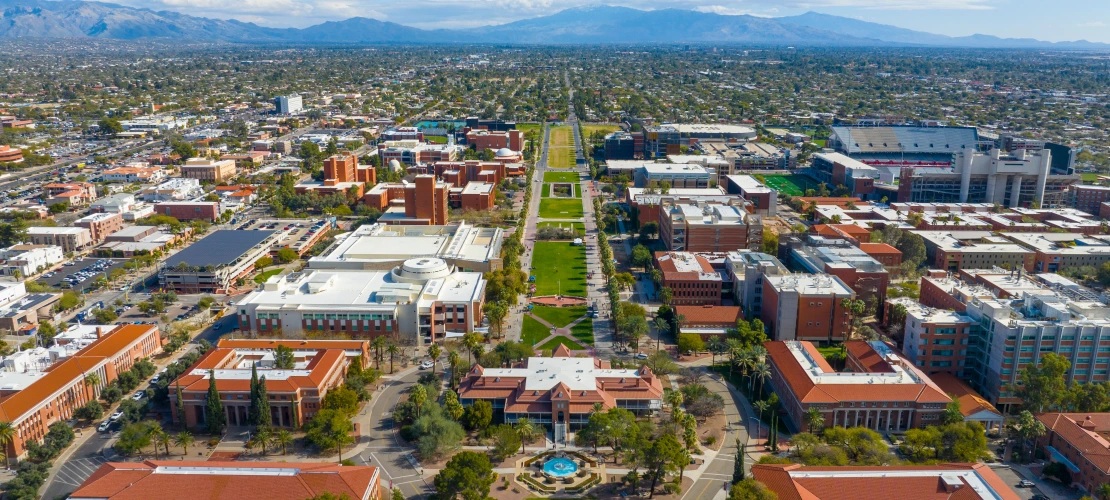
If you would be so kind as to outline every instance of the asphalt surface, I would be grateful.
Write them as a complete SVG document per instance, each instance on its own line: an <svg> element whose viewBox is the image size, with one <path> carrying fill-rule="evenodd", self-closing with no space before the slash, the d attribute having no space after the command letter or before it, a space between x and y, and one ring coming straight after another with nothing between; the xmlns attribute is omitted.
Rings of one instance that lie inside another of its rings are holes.
<svg viewBox="0 0 1110 500"><path fill-rule="evenodd" d="M397 378L389 380L373 396L371 402L363 411L368 414L368 418L356 417L361 421L368 421L369 424L363 434L363 438L370 446L358 456L352 458L356 463L381 467L382 471L382 486L386 488L399 488L406 498L425 498L429 494L434 492L431 481L422 479L422 468L413 453L415 449L404 446L400 440L392 418L392 410L400 400L400 396L417 381L422 371L415 368L400 372Z"/></svg>
<svg viewBox="0 0 1110 500"><path fill-rule="evenodd" d="M73 290L80 291L85 288L89 288L98 277L104 276L104 273L110 273L112 269L122 268L127 259L108 259L86 258L82 261L78 262L73 262L73 265L59 267L50 278L42 277L35 281L44 282L53 287L60 287L65 283L64 280L67 275L74 275L83 270L87 270L92 271L92 267L99 261L107 261L112 263L112 265L92 274L73 286Z"/></svg>

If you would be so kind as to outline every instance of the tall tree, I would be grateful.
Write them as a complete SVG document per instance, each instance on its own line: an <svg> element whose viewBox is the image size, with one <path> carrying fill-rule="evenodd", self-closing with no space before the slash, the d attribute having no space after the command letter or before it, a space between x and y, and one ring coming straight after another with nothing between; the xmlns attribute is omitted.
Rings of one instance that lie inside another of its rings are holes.
<svg viewBox="0 0 1110 500"><path fill-rule="evenodd" d="M183 396L180 384L177 384L175 392L176 400L176 409L178 421L182 428L187 428L186 421L185 405L183 400Z"/></svg>
<svg viewBox="0 0 1110 500"><path fill-rule="evenodd" d="M207 394L206 407L206 425L210 434L215 435L221 434L227 423L227 417L217 387L214 370L209 370L209 386Z"/></svg>
<svg viewBox="0 0 1110 500"><path fill-rule="evenodd" d="M1034 413L1041 413L1048 409L1058 406L1066 390L1066 384L1065 375L1070 368L1070 362L1064 357L1054 353L1046 353L1041 357L1039 366L1028 366L1022 369L1019 378L1021 385L1018 391L1018 396L1022 398L1027 408Z"/></svg>
<svg viewBox="0 0 1110 500"><path fill-rule="evenodd" d="M735 442L737 449L737 451L734 457L734 471L733 473L732 484L736 484L746 478L745 462L746 452L746 443L741 443L738 435Z"/></svg>
<svg viewBox="0 0 1110 500"><path fill-rule="evenodd" d="M435 374L436 369L436 365L441 354L441 347L437 344L433 343L428 350L428 354L432 361L432 373Z"/></svg>
<svg viewBox="0 0 1110 500"><path fill-rule="evenodd" d="M259 381L257 371L257 365L252 363L251 369L250 390L250 405L248 409L248 421L253 425L258 425L260 403L258 395L258 389Z"/></svg>
<svg viewBox="0 0 1110 500"><path fill-rule="evenodd" d="M446 465L434 479L437 499L453 500L461 497L464 500L483 500L488 498L491 486L496 479L493 469L488 457L483 453L471 451L462 451L453 456Z"/></svg>
<svg viewBox="0 0 1110 500"><path fill-rule="evenodd" d="M258 402L257 419L252 422L256 427L267 428L272 425L272 416L266 386L266 377L262 376L259 381L257 392Z"/></svg>

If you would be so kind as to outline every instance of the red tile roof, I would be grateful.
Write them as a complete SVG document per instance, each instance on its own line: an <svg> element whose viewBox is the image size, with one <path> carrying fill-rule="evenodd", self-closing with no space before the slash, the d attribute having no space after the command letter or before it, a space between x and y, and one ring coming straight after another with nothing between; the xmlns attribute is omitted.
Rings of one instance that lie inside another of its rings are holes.
<svg viewBox="0 0 1110 500"><path fill-rule="evenodd" d="M155 498L162 500L188 499L231 500L299 500L327 492L352 498L364 498L369 494L376 495L380 480L377 468L370 466L340 466L329 463L221 462L167 461L147 461L140 463L105 463L68 498L74 499L143 500Z"/></svg>
<svg viewBox="0 0 1110 500"><path fill-rule="evenodd" d="M966 417L985 411L997 414L1000 419L1003 415L990 403L986 400L966 383L950 373L938 373L930 376L934 383L943 391L959 400L960 404L961 413Z"/></svg>
<svg viewBox="0 0 1110 500"><path fill-rule="evenodd" d="M752 466L752 474L755 479L763 483L782 500L856 500L862 498L885 498L903 500L982 500L997 498L1004 500L1019 500L1019 498L1002 479L984 464L950 463L926 466L846 467L808 467L797 464L758 464ZM967 479L958 475L952 478L959 482L947 482L942 476L970 472L976 474L997 496L982 496L969 486ZM830 472L843 474L818 474L806 476L803 473ZM897 475L898 472L912 472L915 474Z"/></svg>
<svg viewBox="0 0 1110 500"><path fill-rule="evenodd" d="M742 317L742 309L738 306L715 306L711 305L699 306L690 306L680 305L675 307L676 314L686 317L685 325L689 326L710 325L718 325L728 327L736 327L738 319Z"/></svg>
<svg viewBox="0 0 1110 500"><path fill-rule="evenodd" d="M1105 474L1110 474L1110 413L1047 413L1036 416L1046 427L1050 434L1054 432L1078 451L1084 458Z"/></svg>
<svg viewBox="0 0 1110 500"><path fill-rule="evenodd" d="M893 246L883 243L860 243L860 249L870 255L900 255L903 253Z"/></svg>

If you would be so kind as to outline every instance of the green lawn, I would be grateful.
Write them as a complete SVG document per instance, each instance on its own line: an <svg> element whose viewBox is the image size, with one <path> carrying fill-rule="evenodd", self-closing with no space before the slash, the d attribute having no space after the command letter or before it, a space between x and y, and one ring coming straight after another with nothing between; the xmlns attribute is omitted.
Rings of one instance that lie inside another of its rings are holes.
<svg viewBox="0 0 1110 500"><path fill-rule="evenodd" d="M574 147L572 128L567 125L563 125L550 128L550 146L554 148L563 147Z"/></svg>
<svg viewBox="0 0 1110 500"><path fill-rule="evenodd" d="M1081 173L1082 181L1087 182L1096 182L1098 179L1099 173Z"/></svg>
<svg viewBox="0 0 1110 500"><path fill-rule="evenodd" d="M548 227L553 227L573 229L581 233L585 234L584 223L578 222L545 221L537 223L537 228Z"/></svg>
<svg viewBox="0 0 1110 500"><path fill-rule="evenodd" d="M547 183L556 182L569 182L576 183L580 182L580 175L576 172L545 172L544 175L543 181Z"/></svg>
<svg viewBox="0 0 1110 500"><path fill-rule="evenodd" d="M517 123L517 129L525 133L533 130L537 131L541 130L542 126L540 123Z"/></svg>
<svg viewBox="0 0 1110 500"><path fill-rule="evenodd" d="M586 306L568 307L535 306L532 311L533 314L541 318L551 324L561 328L569 325L579 318L586 314Z"/></svg>
<svg viewBox="0 0 1110 500"><path fill-rule="evenodd" d="M582 186L581 184L575 184L574 186L575 190L575 194L576 198L581 198L583 197Z"/></svg>
<svg viewBox="0 0 1110 500"><path fill-rule="evenodd" d="M584 215L583 203L581 199L564 199L546 198L541 200L539 214L540 218L557 219L582 219Z"/></svg>
<svg viewBox="0 0 1110 500"><path fill-rule="evenodd" d="M779 192L792 196L803 196L806 189L812 188L816 188L816 183L811 179L807 177L799 175L764 175L763 177L767 186Z"/></svg>
<svg viewBox="0 0 1110 500"><path fill-rule="evenodd" d="M559 336L541 346L536 350L547 350L554 351L560 344L565 345L571 350L585 350L585 347L571 340L564 336Z"/></svg>
<svg viewBox="0 0 1110 500"><path fill-rule="evenodd" d="M581 132L583 139L587 140L593 133L599 131L605 134L608 134L621 129L618 125L580 125Z"/></svg>
<svg viewBox="0 0 1110 500"><path fill-rule="evenodd" d="M585 248L581 246L575 246L568 242L536 242L532 264L533 268L531 274L536 277L536 295L543 296L560 294L570 296L584 297L586 293L586 275Z"/></svg>
<svg viewBox="0 0 1110 500"><path fill-rule="evenodd" d="M259 284L265 283L269 278L278 274L282 271L282 268L277 268L271 269L260 274L254 277L254 281Z"/></svg>
<svg viewBox="0 0 1110 500"><path fill-rule="evenodd" d="M553 148L549 149L547 164L549 168L560 169L569 169L576 166L576 162L575 151L573 147L563 147L561 148Z"/></svg>
<svg viewBox="0 0 1110 500"><path fill-rule="evenodd" d="M522 324L522 343L531 346L547 338L550 334L550 329L534 318L525 315Z"/></svg>
<svg viewBox="0 0 1110 500"><path fill-rule="evenodd" d="M425 136L425 140L429 143L434 144L447 144L448 140L447 136Z"/></svg>
<svg viewBox="0 0 1110 500"><path fill-rule="evenodd" d="M586 345L594 345L593 328L593 320L588 318L572 327L572 335L580 342Z"/></svg>
<svg viewBox="0 0 1110 500"><path fill-rule="evenodd" d="M551 185L546 183L542 185L542 197L545 198L549 197Z"/></svg>

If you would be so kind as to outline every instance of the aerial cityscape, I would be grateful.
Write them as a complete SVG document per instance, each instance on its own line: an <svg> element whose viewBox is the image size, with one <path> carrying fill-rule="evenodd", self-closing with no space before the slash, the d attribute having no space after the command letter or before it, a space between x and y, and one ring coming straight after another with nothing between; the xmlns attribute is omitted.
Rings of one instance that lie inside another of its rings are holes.
<svg viewBox="0 0 1110 500"><path fill-rule="evenodd" d="M697 500L1110 500L1110 37L1060 26L1056 13L1037 34L992 0L923 1L920 19L895 24L885 10L906 7L897 1L816 2L822 12L753 2L740 9L705 2L616 5L524 1L499 13L460 2L290 2L281 21L270 15L271 1L219 7L213 2L0 0L0 420L0 499L535 500L550 498ZM1013 29L926 28L939 11L968 15L963 9L996 15ZM1084 23L1100 23L1110 8L1095 5Z"/></svg>

